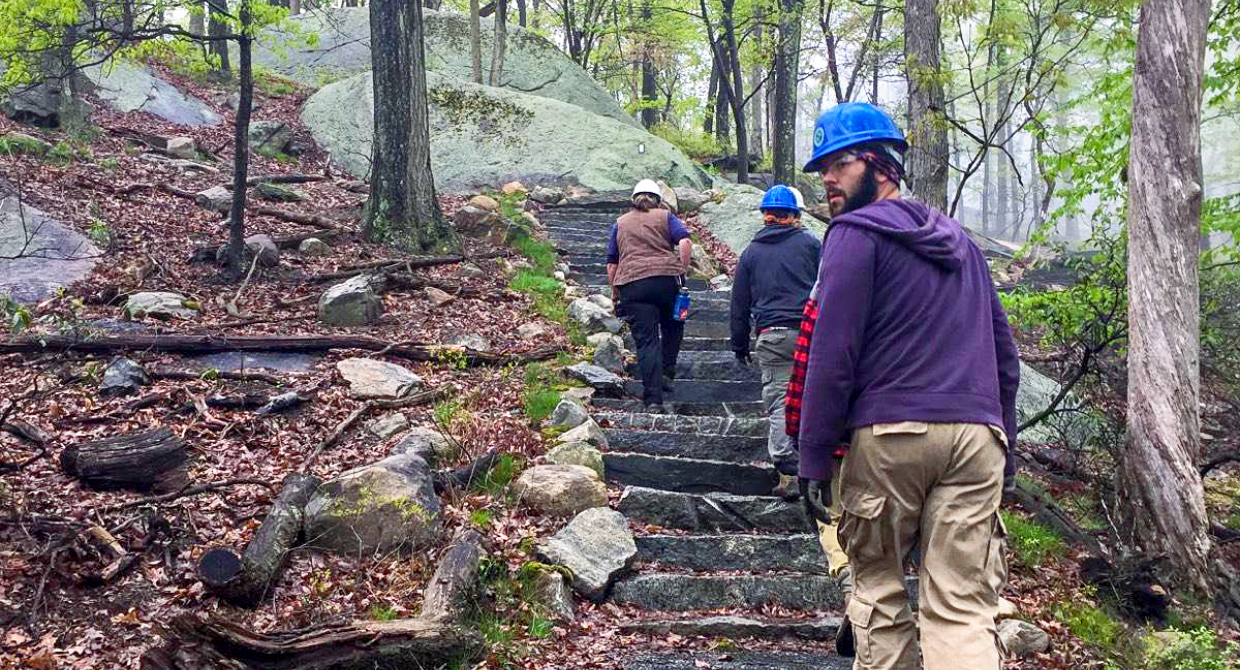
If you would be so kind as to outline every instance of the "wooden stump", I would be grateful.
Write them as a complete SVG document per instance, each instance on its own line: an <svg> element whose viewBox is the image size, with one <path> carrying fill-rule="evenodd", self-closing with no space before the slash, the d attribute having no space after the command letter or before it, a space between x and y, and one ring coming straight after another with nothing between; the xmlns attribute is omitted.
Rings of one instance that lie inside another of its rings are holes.
<svg viewBox="0 0 1240 670"><path fill-rule="evenodd" d="M319 626L302 630L264 634L247 629L216 615L202 617L184 613L176 618L163 636L164 646L147 650L141 660L140 670L201 670L211 668L282 670L371 670L377 668L428 668L441 667L463 658L473 658L482 650L482 640L478 633L459 626L420 619L402 619L390 621L359 621L351 624Z"/></svg>
<svg viewBox="0 0 1240 670"><path fill-rule="evenodd" d="M185 444L167 428L165 427L71 445L62 452L59 462L66 473L97 489L175 490L186 483L185 465L188 459Z"/></svg>
<svg viewBox="0 0 1240 670"><path fill-rule="evenodd" d="M232 549L216 548L205 553L199 560L199 576L210 590L234 604L250 607L256 606L265 596L270 585L278 576L288 551L296 542L303 526L304 508L320 482L315 476L293 473L285 478L279 495L268 514L240 557Z"/></svg>

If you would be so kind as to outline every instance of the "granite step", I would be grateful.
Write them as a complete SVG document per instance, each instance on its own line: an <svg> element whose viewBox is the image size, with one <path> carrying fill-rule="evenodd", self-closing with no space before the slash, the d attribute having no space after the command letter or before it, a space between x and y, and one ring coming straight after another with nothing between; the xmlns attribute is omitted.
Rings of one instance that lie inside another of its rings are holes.
<svg viewBox="0 0 1240 670"><path fill-rule="evenodd" d="M752 380L748 381L725 381L690 379L685 380L677 379L673 383L673 389L669 399L674 401L681 398L690 399L696 403L757 402L761 400L761 382ZM642 397L642 385L640 381L631 380L626 383L626 391L637 398Z"/></svg>
<svg viewBox="0 0 1240 670"><path fill-rule="evenodd" d="M825 575L796 573L780 574L702 575L666 572L635 573L614 583L610 600L618 604L635 606L646 610L671 612L725 608L756 608L772 605L800 611L838 611L844 606L843 595L837 580Z"/></svg>
<svg viewBox="0 0 1240 670"><path fill-rule="evenodd" d="M826 575L800 573L780 574L695 574L664 572L645 572L624 577L613 585L610 601L623 605L632 605L646 610L672 612L726 608L756 608L772 605L800 611L840 611L844 605L842 591L836 579ZM916 609L917 583L916 577L907 577L906 584L912 606Z"/></svg>
<svg viewBox="0 0 1240 670"><path fill-rule="evenodd" d="M710 435L696 435L672 432L655 432L612 428L603 430L608 440L610 452L624 452L706 459L742 463L760 461L768 457L766 437Z"/></svg>
<svg viewBox="0 0 1240 670"><path fill-rule="evenodd" d="M639 486L686 493L701 493L720 492L744 495L763 495L769 493L778 481L778 476L772 466L745 464L724 461L631 453L605 452L603 457L607 482L625 486Z"/></svg>
<svg viewBox="0 0 1240 670"><path fill-rule="evenodd" d="M754 418L766 415L761 401L725 402L703 402L683 400L672 397L668 400L675 415ZM630 398L605 398L596 396L592 401L592 405L597 408L610 411L645 413L647 411L641 400Z"/></svg>
<svg viewBox="0 0 1240 670"><path fill-rule="evenodd" d="M582 285L590 287L600 287L609 290L606 273L583 273L574 271L570 273L570 277ZM707 291L709 287L708 281L703 279L691 278L685 281L690 290L692 300L692 292L697 291Z"/></svg>
<svg viewBox="0 0 1240 670"><path fill-rule="evenodd" d="M664 414L652 414L645 412L596 411L591 414L601 424L610 428L701 435L713 435L755 437L765 438L768 433L768 421L764 418L750 418Z"/></svg>
<svg viewBox="0 0 1240 670"><path fill-rule="evenodd" d="M732 640L748 638L779 639L784 638L793 638L809 640L833 640L842 620L841 616L826 616L807 619L746 616L714 616L706 615L685 618L653 619L645 617L621 622L619 628L623 633L662 636L672 634L689 637L726 638ZM826 667L851 668L850 664L838 666L810 666L815 668ZM797 666L776 665L780 668Z"/></svg>
<svg viewBox="0 0 1240 670"><path fill-rule="evenodd" d="M623 492L615 508L633 521L668 529L710 533L730 531L745 532L786 533L790 534L811 532L816 528L800 501L785 501L779 498L765 495L739 495L720 493L700 494L669 491L639 486L629 486Z"/></svg>
<svg viewBox="0 0 1240 670"><path fill-rule="evenodd" d="M828 573L827 561L815 534L785 535L734 534L686 535L656 535L636 536L639 562L655 563L664 568L677 568L698 571L714 571L737 570L759 571L778 570L820 574Z"/></svg>
<svg viewBox="0 0 1240 670"><path fill-rule="evenodd" d="M810 652L763 650L748 651L730 650L704 651L648 652L637 654L623 661L620 667L624 670L700 670L705 667L714 670L851 670L852 659L825 652Z"/></svg>
<svg viewBox="0 0 1240 670"><path fill-rule="evenodd" d="M755 361L746 366L738 363L732 351L684 351L678 357L676 379L752 380L760 381L761 372Z"/></svg>
<svg viewBox="0 0 1240 670"><path fill-rule="evenodd" d="M725 352L730 352L730 344L728 338L716 337L694 337L686 336L682 341L681 352L700 351Z"/></svg>

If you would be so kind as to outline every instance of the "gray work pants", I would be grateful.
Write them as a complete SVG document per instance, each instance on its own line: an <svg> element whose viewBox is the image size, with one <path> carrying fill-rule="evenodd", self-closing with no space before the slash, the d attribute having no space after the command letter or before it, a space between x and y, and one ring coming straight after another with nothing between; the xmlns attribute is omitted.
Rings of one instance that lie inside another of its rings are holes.
<svg viewBox="0 0 1240 670"><path fill-rule="evenodd" d="M785 431L785 406L787 389L793 365L793 355L797 338L797 330L789 328L776 328L767 330L758 336L755 352L762 376L763 389L762 396L769 423L768 452L774 464L784 460L796 460L797 456Z"/></svg>

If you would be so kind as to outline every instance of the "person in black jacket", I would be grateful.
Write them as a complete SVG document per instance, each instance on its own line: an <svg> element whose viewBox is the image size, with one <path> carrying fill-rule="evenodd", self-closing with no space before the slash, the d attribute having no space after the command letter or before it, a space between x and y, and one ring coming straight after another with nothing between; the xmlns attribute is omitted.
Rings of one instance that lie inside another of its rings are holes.
<svg viewBox="0 0 1240 670"><path fill-rule="evenodd" d="M765 224L742 254L736 269L730 306L731 348L740 363L747 365L750 360L749 345L751 326L756 326L758 336L755 351L762 374L764 403L769 419L768 450L771 460L780 474L780 482L774 493L786 498L795 497L798 456L785 429L785 399L793 361L793 354L804 307L817 278L821 242L801 227L799 194L787 186L777 185L767 191L760 205Z"/></svg>

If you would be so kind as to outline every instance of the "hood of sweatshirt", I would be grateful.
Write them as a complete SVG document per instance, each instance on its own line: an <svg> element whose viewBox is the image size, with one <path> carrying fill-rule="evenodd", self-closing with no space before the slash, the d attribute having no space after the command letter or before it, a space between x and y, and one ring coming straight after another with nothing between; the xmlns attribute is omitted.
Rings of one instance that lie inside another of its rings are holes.
<svg viewBox="0 0 1240 670"><path fill-rule="evenodd" d="M962 266L968 254L971 242L959 224L949 217L920 203L906 200L882 200L833 219L832 225L852 225L884 235L898 242L923 258L949 272L954 272Z"/></svg>
<svg viewBox="0 0 1240 670"><path fill-rule="evenodd" d="M794 235L801 233L804 229L798 226L772 224L770 225L764 225L754 236L752 240L755 243L776 244L785 240Z"/></svg>

